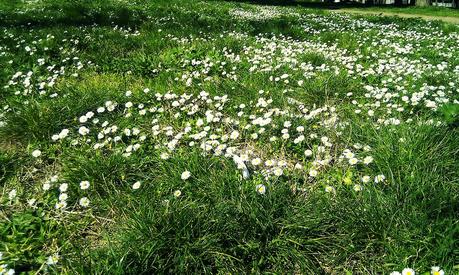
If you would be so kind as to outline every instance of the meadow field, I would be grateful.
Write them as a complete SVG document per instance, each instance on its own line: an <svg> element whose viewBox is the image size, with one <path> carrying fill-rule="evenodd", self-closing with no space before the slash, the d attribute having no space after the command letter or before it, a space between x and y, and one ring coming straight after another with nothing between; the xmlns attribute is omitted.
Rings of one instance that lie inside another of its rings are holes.
<svg viewBox="0 0 459 275"><path fill-rule="evenodd" d="M0 274L178 274L201 273L236 274L459 274L459 25L428 21L377 16L358 16L301 7L255 5L239 2L180 0L3 0L0 7Z"/></svg>

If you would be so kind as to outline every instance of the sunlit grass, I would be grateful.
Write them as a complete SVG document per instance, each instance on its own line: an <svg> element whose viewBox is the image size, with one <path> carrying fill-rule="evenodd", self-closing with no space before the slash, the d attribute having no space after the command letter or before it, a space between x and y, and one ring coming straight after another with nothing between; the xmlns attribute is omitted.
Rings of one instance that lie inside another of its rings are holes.
<svg viewBox="0 0 459 275"><path fill-rule="evenodd" d="M459 56L457 27L434 22L378 17L349 17L294 7L271 7L212 1L189 1L75 1L36 1L32 3L15 1L9 8L0 8L0 19L5 23L0 36L0 61L6 65L0 73L0 218L0 271L33 272L118 274L185 273L237 273L376 274L412 268L421 274L438 265L449 274L456 272L459 192L459 145L457 122Z"/></svg>

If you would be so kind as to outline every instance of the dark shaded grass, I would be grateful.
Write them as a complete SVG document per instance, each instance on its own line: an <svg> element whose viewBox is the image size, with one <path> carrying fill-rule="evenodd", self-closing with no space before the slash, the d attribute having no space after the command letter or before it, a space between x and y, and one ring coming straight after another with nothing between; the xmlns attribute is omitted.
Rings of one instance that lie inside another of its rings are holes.
<svg viewBox="0 0 459 275"><path fill-rule="evenodd" d="M4 186L5 182L11 177L15 175L16 169L18 168L18 164L21 159L17 153L13 152L7 152L2 150L4 149L0 147L0 186Z"/></svg>

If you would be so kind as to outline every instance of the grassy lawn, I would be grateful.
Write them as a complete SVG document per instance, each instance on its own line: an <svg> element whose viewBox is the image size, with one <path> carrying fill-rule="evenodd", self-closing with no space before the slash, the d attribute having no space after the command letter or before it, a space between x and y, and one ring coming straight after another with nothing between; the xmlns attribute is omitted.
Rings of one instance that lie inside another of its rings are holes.
<svg viewBox="0 0 459 275"><path fill-rule="evenodd" d="M358 11L380 13L410 14L415 15L433 16L442 17L452 17L459 18L459 9L432 6L424 7L408 6L396 7L392 5L377 5L369 6L357 3L333 3L321 2L306 0L293 0L289 1L275 0L259 0L260 3L264 2L266 4L290 6L298 6L315 9L337 9ZM257 2L256 0L252 2Z"/></svg>
<svg viewBox="0 0 459 275"><path fill-rule="evenodd" d="M361 10L365 11L378 13L382 12L387 13L403 14L422 15L428 16L445 17L452 17L459 18L459 9L446 8L442 7L433 7L435 6L427 7L419 7L410 6L406 7L368 7L363 9L355 8L348 8L351 10Z"/></svg>
<svg viewBox="0 0 459 275"><path fill-rule="evenodd" d="M411 19L335 14L294 6L260 6L237 2L178 0L147 1L97 0L54 0L12 1L0 3L0 189L0 274L39 274L44 273L87 274L237 273L362 274L413 274L454 274L458 272L459 234L459 26Z"/></svg>

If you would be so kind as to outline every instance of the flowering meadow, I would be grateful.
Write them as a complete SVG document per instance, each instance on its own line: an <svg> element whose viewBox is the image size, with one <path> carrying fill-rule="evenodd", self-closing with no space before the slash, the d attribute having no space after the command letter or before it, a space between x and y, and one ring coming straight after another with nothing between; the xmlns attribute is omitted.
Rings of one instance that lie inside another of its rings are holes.
<svg viewBox="0 0 459 275"><path fill-rule="evenodd" d="M458 274L459 263L459 26L433 21L370 16L354 16L296 7L264 6L233 2L209 1L37 0L0 2L0 274L108 274L217 273L342 274Z"/></svg>

